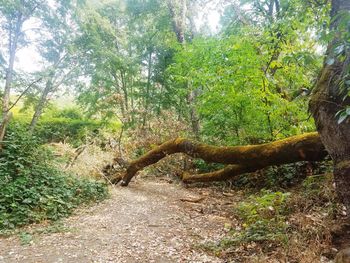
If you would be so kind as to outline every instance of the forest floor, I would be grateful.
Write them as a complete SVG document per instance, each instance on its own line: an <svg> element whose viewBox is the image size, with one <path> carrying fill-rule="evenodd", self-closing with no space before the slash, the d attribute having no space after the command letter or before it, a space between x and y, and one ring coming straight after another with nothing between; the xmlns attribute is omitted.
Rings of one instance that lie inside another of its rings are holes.
<svg viewBox="0 0 350 263"><path fill-rule="evenodd" d="M227 193L211 188L186 188L167 179L156 181L141 177L132 182L129 187L124 188L117 186L112 188L110 198L96 205L80 209L72 216L62 221L57 231L50 231L49 226L38 225L23 230L22 234L0 239L0 262L12 263L17 262L34 263L47 262L145 262L223 262L223 260L201 249L201 244L219 241L236 220L232 216L232 206L242 198L239 193Z"/></svg>

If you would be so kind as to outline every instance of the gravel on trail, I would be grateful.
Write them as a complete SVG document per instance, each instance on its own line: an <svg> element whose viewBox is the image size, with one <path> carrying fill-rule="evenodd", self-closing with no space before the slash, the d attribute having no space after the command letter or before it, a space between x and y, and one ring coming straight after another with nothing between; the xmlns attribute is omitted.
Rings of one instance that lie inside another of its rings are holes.
<svg viewBox="0 0 350 263"><path fill-rule="evenodd" d="M143 262L172 262L224 262L223 260L207 253L198 246L211 241L217 241L225 235L225 225L230 223L230 219L208 210L210 204L206 202L210 197L205 193L163 181L156 182L138 179L125 188L117 186L112 188L110 198L96 205L80 209L72 216L62 221L66 231L55 233L43 233L33 234L33 239L27 244L22 244L18 235L0 239L0 263L7 263L21 262L26 263L52 263L61 262L65 263L112 262ZM191 202L191 200L202 200Z"/></svg>

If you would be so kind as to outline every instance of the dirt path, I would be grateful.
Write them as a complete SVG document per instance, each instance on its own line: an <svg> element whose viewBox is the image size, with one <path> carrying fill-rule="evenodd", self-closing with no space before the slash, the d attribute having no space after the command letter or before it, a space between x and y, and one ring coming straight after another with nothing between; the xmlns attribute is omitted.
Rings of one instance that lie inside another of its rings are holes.
<svg viewBox="0 0 350 263"><path fill-rule="evenodd" d="M152 182L145 180L138 180L126 188L117 187L113 189L111 198L99 204L81 211L64 221L64 226L68 228L69 232L36 235L32 242L27 245L21 245L19 238L15 236L5 239L0 239L0 262L12 263L17 262L46 262L85 262L214 262L224 262L218 258L207 254L195 246L208 241L218 240L225 233L224 224L231 221L221 214L216 214L214 209L210 209L210 205L204 200L202 204L179 201L182 198L197 198L201 197L210 198L204 193L186 189L178 185L165 182Z"/></svg>

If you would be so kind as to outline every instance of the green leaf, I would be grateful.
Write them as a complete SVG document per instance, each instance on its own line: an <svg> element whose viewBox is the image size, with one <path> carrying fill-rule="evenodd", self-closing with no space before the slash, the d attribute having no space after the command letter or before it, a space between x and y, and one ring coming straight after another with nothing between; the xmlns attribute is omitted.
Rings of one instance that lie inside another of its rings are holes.
<svg viewBox="0 0 350 263"><path fill-rule="evenodd" d="M23 203L28 204L32 203L32 200L28 198L27 198L23 200Z"/></svg>
<svg viewBox="0 0 350 263"><path fill-rule="evenodd" d="M339 45L341 46L337 46L334 50L335 54L338 55L344 51L345 46L343 45Z"/></svg>
<svg viewBox="0 0 350 263"><path fill-rule="evenodd" d="M346 113L349 117L350 115L350 107L347 107L346 109Z"/></svg>
<svg viewBox="0 0 350 263"><path fill-rule="evenodd" d="M338 120L338 124L340 124L345 121L348 116L349 115L345 112L347 111L343 111L340 115Z"/></svg>
<svg viewBox="0 0 350 263"><path fill-rule="evenodd" d="M329 58L326 60L326 64L329 65L333 65L335 61L335 59L333 58Z"/></svg>

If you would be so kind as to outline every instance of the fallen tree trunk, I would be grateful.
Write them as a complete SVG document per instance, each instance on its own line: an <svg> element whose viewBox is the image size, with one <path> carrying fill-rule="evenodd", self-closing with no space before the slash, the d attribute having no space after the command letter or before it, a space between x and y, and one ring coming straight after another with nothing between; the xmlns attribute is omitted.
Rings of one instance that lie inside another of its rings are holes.
<svg viewBox="0 0 350 263"><path fill-rule="evenodd" d="M196 174L191 174L187 172L184 173L181 178L184 183L206 182L223 181L231 179L239 175L246 173L254 172L263 168L258 168L255 166L247 166L233 165L229 165L224 168L216 171L206 173Z"/></svg>
<svg viewBox="0 0 350 263"><path fill-rule="evenodd" d="M135 175L139 171L146 167L155 163L169 155L177 153L184 153L194 158L200 158L207 162L227 164L232 164L221 170L210 173L200 174L194 175L184 174L182 178L184 182L204 182L226 180L240 174L251 172L273 165L278 165L303 161L318 161L323 159L327 154L318 134L319 133L306 133L308 134L298 135L274 142L258 145L236 146L220 147L212 146L191 141L183 138L179 138L167 141L139 158L129 163L125 174L120 179L122 180L121 185L126 186Z"/></svg>

